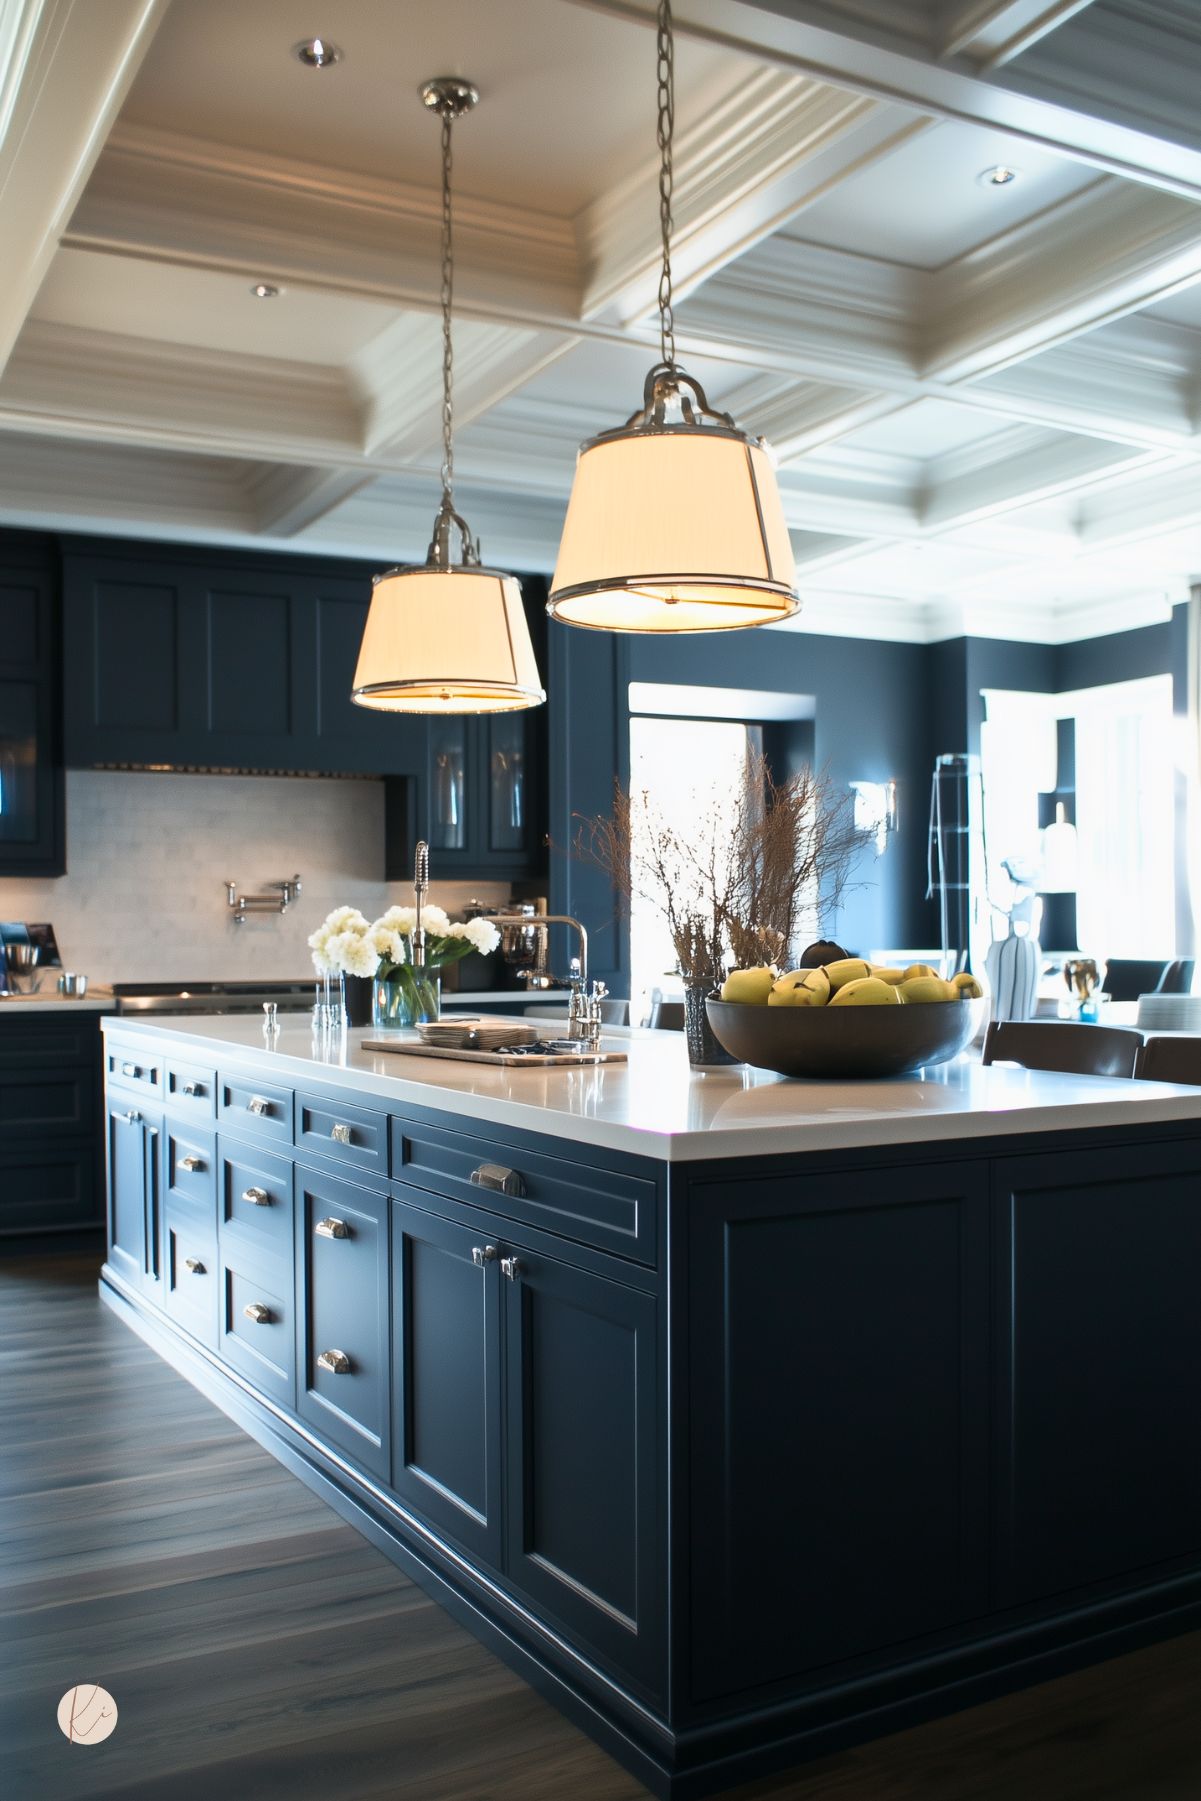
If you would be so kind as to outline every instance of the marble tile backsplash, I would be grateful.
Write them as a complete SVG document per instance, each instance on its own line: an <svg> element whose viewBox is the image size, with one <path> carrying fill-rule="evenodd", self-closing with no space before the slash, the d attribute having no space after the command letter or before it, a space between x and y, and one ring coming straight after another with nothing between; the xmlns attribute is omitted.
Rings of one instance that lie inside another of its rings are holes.
<svg viewBox="0 0 1201 1801"><path fill-rule="evenodd" d="M355 904L371 918L392 902L411 902L411 887L384 882L384 789L379 781L87 771L70 771L66 779L68 873L59 879L0 879L0 919L53 922L66 967L87 973L93 982L300 978L310 972L307 934L337 904ZM258 914L236 927L228 910L224 882L236 879L239 892L255 893L299 871L304 892L286 915ZM439 883L433 858L431 898L452 913L474 895L494 905L509 898L506 884Z"/></svg>

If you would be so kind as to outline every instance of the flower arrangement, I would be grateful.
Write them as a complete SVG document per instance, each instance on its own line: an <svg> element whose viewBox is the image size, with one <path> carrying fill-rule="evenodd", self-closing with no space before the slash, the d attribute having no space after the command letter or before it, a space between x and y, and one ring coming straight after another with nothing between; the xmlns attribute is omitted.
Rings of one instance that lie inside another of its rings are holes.
<svg viewBox="0 0 1201 1801"><path fill-rule="evenodd" d="M320 975L343 974L371 979L375 984L373 1014L375 1025L406 1025L419 1018L437 1018L439 1009L438 971L474 950L485 955L496 949L500 933L486 918L452 924L443 908L427 904L421 912L425 938L423 965L414 965L412 940L417 917L415 908L393 906L372 923L358 910L349 906L334 909L308 939L315 969Z"/></svg>

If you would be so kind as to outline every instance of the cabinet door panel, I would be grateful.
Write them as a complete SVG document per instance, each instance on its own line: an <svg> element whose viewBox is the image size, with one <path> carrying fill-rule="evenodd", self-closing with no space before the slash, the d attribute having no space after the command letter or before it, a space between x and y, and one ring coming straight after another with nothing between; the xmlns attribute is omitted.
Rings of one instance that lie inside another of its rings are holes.
<svg viewBox="0 0 1201 1801"><path fill-rule="evenodd" d="M319 1432L375 1474L387 1478L389 1466L388 1198L299 1166L295 1170L298 1290L298 1410Z"/></svg>
<svg viewBox="0 0 1201 1801"><path fill-rule="evenodd" d="M996 1315L1000 1329L997 1460L999 1601L1012 1604L1108 1580L1197 1551L1201 1539L1201 1151L1195 1145L1153 1145L1015 1159L995 1166L998 1223ZM1169 1384L1156 1372L1173 1371Z"/></svg>
<svg viewBox="0 0 1201 1801"><path fill-rule="evenodd" d="M802 1671L884 1654L884 1647L937 1631L982 1609L987 1597L988 1192L985 1166L950 1165L815 1178L748 1178L736 1185L698 1182L689 1197L691 1597L694 1625L693 1698L699 1701L796 1678Z"/></svg>
<svg viewBox="0 0 1201 1801"><path fill-rule="evenodd" d="M165 1214L163 1306L167 1315L210 1349L217 1348L218 1262L216 1240L201 1224L191 1207L174 1203L168 1197Z"/></svg>
<svg viewBox="0 0 1201 1801"><path fill-rule="evenodd" d="M115 1097L109 1101L106 1116L109 1193L109 1258L115 1270L153 1299L159 1299L161 1287L161 1123Z"/></svg>
<svg viewBox="0 0 1201 1801"><path fill-rule="evenodd" d="M648 1684L657 1686L664 1617L655 1546L659 1455L657 1413L656 1300L625 1285L519 1249L517 1279L502 1281L506 1305L508 1489L506 1574L511 1582L560 1621L568 1634Z"/></svg>
<svg viewBox="0 0 1201 1801"><path fill-rule="evenodd" d="M223 1243L220 1248L218 1354L265 1395L291 1409L295 1404L295 1334L290 1263L259 1262L244 1257L240 1247L229 1252Z"/></svg>
<svg viewBox="0 0 1201 1801"><path fill-rule="evenodd" d="M495 1570L501 1566L501 1408L498 1264L495 1258L478 1267L472 1251L499 1244L499 1225L482 1217L478 1229L470 1229L425 1212L403 1200L393 1200L394 1431L394 1490L406 1504Z"/></svg>
<svg viewBox="0 0 1201 1801"><path fill-rule="evenodd" d="M291 603L286 588L274 591L246 586L212 587L207 594L209 681L207 730L216 737L287 738L293 726Z"/></svg>
<svg viewBox="0 0 1201 1801"><path fill-rule="evenodd" d="M95 581L89 598L95 649L91 723L102 731L129 735L134 743L140 734L176 733L180 726L178 698L178 626L180 594L176 585L117 579Z"/></svg>
<svg viewBox="0 0 1201 1801"><path fill-rule="evenodd" d="M15 559L11 571L3 567L7 554L0 543L0 875L57 876L65 872L63 783L57 743L58 681L53 578L47 568L21 568Z"/></svg>
<svg viewBox="0 0 1201 1801"><path fill-rule="evenodd" d="M91 1143L57 1139L0 1153L0 1236L104 1227L103 1200L96 1178L96 1151Z"/></svg>

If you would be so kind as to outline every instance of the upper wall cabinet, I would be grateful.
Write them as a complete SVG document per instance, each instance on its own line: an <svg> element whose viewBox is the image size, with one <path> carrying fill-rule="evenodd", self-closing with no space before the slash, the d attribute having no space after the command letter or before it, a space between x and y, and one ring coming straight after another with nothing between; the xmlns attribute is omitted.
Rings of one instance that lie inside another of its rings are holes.
<svg viewBox="0 0 1201 1801"><path fill-rule="evenodd" d="M0 534L0 876L58 876L66 872L62 765L58 744L57 582L51 546L24 538L8 541Z"/></svg>
<svg viewBox="0 0 1201 1801"><path fill-rule="evenodd" d="M67 765L158 764L263 770L377 774L417 771L425 754L423 723L355 708L349 692L370 596L370 572L352 566L223 552L75 542L64 554L65 752Z"/></svg>

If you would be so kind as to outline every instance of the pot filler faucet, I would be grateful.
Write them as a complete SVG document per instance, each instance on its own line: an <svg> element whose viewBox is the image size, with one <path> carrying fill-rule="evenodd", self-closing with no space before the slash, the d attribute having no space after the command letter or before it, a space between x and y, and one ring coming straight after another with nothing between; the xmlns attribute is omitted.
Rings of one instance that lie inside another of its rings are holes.
<svg viewBox="0 0 1201 1801"><path fill-rule="evenodd" d="M588 943L586 930L580 922L571 916L542 914L501 914L491 916L491 923L497 927L518 927L544 931L554 922L572 927L579 937L579 955L571 959L565 985L569 988L568 1037L595 1047L599 1042L602 1023L601 1002L609 993L604 983L594 982L588 988ZM527 978L535 972L526 972Z"/></svg>

